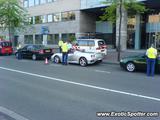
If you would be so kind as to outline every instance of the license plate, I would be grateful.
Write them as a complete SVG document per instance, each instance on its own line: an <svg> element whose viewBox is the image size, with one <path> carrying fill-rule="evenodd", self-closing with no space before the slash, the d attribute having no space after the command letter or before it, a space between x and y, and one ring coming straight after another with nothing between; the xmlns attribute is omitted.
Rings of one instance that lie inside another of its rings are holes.
<svg viewBox="0 0 160 120"><path fill-rule="evenodd" d="M45 50L46 53L47 51L47 53L51 51L49 50Z"/></svg>

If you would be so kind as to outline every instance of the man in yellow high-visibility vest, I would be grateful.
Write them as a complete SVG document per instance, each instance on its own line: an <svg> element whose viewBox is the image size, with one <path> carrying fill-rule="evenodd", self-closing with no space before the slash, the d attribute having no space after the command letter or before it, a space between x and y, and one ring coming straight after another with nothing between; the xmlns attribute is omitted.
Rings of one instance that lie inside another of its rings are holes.
<svg viewBox="0 0 160 120"><path fill-rule="evenodd" d="M59 40L58 44L59 48L59 52L62 53L62 47L63 41L61 40Z"/></svg>
<svg viewBox="0 0 160 120"><path fill-rule="evenodd" d="M62 49L62 63L63 65L67 65L68 57L68 45L66 40L62 45L61 47Z"/></svg>
<svg viewBox="0 0 160 120"><path fill-rule="evenodd" d="M155 49L153 43L149 49L148 48L146 52L147 58L147 76L151 76L149 75L154 76L155 68L155 64L157 56L157 49Z"/></svg>

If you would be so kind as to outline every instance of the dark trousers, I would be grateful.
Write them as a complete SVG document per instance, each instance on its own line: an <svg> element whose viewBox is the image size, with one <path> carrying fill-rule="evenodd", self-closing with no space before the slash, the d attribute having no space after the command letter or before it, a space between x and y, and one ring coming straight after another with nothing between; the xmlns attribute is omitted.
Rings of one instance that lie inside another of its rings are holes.
<svg viewBox="0 0 160 120"><path fill-rule="evenodd" d="M149 75L154 76L155 70L155 65L156 59L153 59L147 58L147 76L151 76Z"/></svg>
<svg viewBox="0 0 160 120"><path fill-rule="evenodd" d="M18 56L18 60L22 59L23 58L21 53L19 51Z"/></svg>
<svg viewBox="0 0 160 120"><path fill-rule="evenodd" d="M63 52L62 55L62 64L68 65L67 64L68 58L68 52Z"/></svg>

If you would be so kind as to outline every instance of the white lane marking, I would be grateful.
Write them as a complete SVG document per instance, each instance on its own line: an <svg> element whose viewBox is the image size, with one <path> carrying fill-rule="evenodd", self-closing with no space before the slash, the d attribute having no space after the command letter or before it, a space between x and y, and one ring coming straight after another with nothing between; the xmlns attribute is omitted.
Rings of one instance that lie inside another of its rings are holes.
<svg viewBox="0 0 160 120"><path fill-rule="evenodd" d="M11 117L12 118L16 119L17 120L30 120L26 118L8 109L1 106L0 107L0 112L2 112L2 113L7 115Z"/></svg>
<svg viewBox="0 0 160 120"><path fill-rule="evenodd" d="M110 74L112 72L100 70L94 70L95 72L104 73Z"/></svg>
<svg viewBox="0 0 160 120"><path fill-rule="evenodd" d="M70 81L62 79L55 78L42 75L31 73L17 70L3 67L0 67L0 69L10 71L19 73L28 75L42 78L49 79L55 81L67 83L81 86L85 87L92 88L105 91L109 92L118 93L120 94L132 96L142 98L156 101L160 102L160 98L152 97L138 94L126 92L112 89L100 87L92 85L86 84L75 82Z"/></svg>

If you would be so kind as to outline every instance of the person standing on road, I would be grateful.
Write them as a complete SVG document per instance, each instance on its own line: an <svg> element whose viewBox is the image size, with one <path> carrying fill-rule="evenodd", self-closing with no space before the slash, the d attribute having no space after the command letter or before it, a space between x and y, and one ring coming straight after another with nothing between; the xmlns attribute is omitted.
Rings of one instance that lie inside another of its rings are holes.
<svg viewBox="0 0 160 120"><path fill-rule="evenodd" d="M67 65L68 57L68 45L66 40L62 45L62 63L63 65Z"/></svg>
<svg viewBox="0 0 160 120"><path fill-rule="evenodd" d="M147 58L147 76L151 76L149 75L154 76L155 69L155 65L157 54L157 49L155 49L153 43L149 49L148 48L146 52Z"/></svg>
<svg viewBox="0 0 160 120"><path fill-rule="evenodd" d="M21 43L19 41L17 48L18 54L17 52L18 56L17 59L19 60L23 58L20 50L22 47Z"/></svg>
<svg viewBox="0 0 160 120"><path fill-rule="evenodd" d="M58 44L59 48L59 52L62 53L62 47L63 41L61 40L60 39Z"/></svg>

